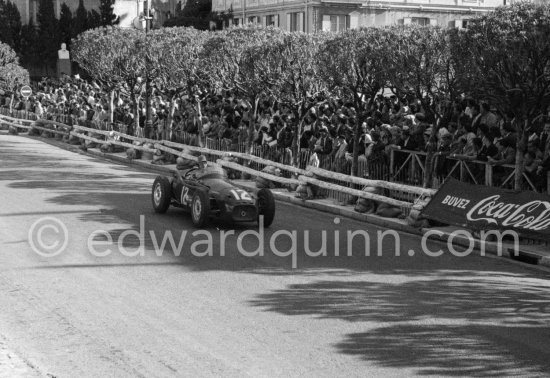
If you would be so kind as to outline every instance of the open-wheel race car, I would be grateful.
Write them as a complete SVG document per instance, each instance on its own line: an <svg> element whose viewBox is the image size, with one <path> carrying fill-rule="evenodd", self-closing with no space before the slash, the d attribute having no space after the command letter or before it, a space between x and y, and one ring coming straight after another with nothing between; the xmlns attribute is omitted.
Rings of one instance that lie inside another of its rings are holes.
<svg viewBox="0 0 550 378"><path fill-rule="evenodd" d="M193 224L197 227L203 227L210 218L236 222L252 222L259 221L259 217L263 215L263 223L265 227L270 226L273 221L275 213L275 202L272 192L268 189L261 189L257 191L244 190L236 186L228 180L225 171L220 166L214 165L201 168L193 168L182 171L176 171L173 177L158 176L153 183L152 192L152 201L155 212L164 214L171 205L190 211Z"/></svg>

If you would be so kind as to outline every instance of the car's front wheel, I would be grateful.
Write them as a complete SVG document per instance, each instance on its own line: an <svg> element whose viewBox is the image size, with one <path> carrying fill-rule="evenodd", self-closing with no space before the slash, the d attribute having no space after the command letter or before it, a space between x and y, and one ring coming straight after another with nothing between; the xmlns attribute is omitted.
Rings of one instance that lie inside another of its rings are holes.
<svg viewBox="0 0 550 378"><path fill-rule="evenodd" d="M192 221L195 227L199 228L205 225L208 220L210 208L209 198L207 193L199 190L195 192L192 200L191 213Z"/></svg>
<svg viewBox="0 0 550 378"><path fill-rule="evenodd" d="M158 213L165 213L170 206L171 198L172 191L171 184L168 178L162 176L158 176L155 180L153 185L152 192L152 200L154 211Z"/></svg>
<svg viewBox="0 0 550 378"><path fill-rule="evenodd" d="M270 189L260 189L257 194L258 202L258 212L259 216L263 216L263 221L264 227L269 227L272 223L274 219L275 211L275 202L274 197Z"/></svg>

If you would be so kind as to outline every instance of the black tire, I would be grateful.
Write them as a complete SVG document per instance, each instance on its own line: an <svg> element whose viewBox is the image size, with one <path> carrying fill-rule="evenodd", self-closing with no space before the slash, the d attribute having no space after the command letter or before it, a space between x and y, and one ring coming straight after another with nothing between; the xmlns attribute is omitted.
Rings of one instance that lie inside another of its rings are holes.
<svg viewBox="0 0 550 378"><path fill-rule="evenodd" d="M258 216L262 215L264 219L264 227L269 227L272 223L274 219L275 213L275 200L271 190L263 188L259 190L257 194L258 202Z"/></svg>
<svg viewBox="0 0 550 378"><path fill-rule="evenodd" d="M207 222L209 217L210 209L210 203L208 195L206 192L199 190L195 192L195 193L192 199L191 208L191 216L194 227L200 228L204 226Z"/></svg>
<svg viewBox="0 0 550 378"><path fill-rule="evenodd" d="M152 189L152 201L155 212L160 213L165 213L168 209L170 205L172 197L172 191L171 184L168 178L162 176L158 176L155 180Z"/></svg>

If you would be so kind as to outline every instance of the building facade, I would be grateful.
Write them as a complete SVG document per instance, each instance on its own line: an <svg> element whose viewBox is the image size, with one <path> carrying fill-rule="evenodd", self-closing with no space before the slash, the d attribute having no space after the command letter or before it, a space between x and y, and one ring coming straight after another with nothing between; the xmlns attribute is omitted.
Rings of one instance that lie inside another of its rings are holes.
<svg viewBox="0 0 550 378"><path fill-rule="evenodd" d="M446 27L466 27L469 19L492 10L499 6L512 4L515 0L213 0L213 10L220 12L232 9L235 25L250 22L277 26L290 31L302 31L306 32L325 31L338 31L351 28L400 24L438 25Z"/></svg>

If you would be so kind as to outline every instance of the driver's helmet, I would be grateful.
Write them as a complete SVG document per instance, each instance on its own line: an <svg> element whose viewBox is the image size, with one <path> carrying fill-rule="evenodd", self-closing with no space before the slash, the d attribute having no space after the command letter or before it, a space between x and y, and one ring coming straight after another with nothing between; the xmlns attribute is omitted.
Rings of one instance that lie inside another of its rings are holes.
<svg viewBox="0 0 550 378"><path fill-rule="evenodd" d="M207 167L207 160L205 156L204 155L200 155L197 160L198 161L198 165L200 169L203 169Z"/></svg>

